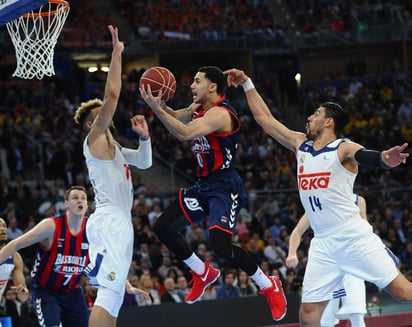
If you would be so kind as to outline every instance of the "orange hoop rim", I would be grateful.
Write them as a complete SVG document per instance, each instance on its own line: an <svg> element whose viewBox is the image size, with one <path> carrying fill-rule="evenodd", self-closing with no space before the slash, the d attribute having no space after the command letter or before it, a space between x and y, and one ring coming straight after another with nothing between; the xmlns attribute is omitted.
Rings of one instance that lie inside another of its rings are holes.
<svg viewBox="0 0 412 327"><path fill-rule="evenodd" d="M48 2L54 4L58 5L62 5L65 7L45 12L35 12L27 13L21 16L21 17L25 18L44 17L53 16L57 14L58 13L62 13L67 11L70 9L70 5L67 1L63 0L48 0Z"/></svg>

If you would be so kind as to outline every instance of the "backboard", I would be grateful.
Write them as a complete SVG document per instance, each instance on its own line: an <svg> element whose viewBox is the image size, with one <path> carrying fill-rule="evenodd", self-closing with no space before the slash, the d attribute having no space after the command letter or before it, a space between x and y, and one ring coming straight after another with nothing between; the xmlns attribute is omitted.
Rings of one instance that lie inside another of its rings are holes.
<svg viewBox="0 0 412 327"><path fill-rule="evenodd" d="M0 0L0 27L11 21L27 13L40 7L48 2L48 0Z"/></svg>

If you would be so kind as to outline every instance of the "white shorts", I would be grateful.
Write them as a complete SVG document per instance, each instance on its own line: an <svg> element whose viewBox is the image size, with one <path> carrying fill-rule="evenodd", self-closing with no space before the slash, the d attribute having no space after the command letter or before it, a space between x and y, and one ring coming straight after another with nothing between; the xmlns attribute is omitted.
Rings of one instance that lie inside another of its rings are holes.
<svg viewBox="0 0 412 327"><path fill-rule="evenodd" d="M346 273L351 274L362 280L368 281L375 284L380 288L384 288L397 277L398 273L393 257L387 251L383 242L377 235L373 233L372 228L369 223L361 219L343 224L334 234L320 238L314 237L311 242L307 267L304 275L302 299L302 303L312 303L324 301L332 299L343 290L343 278Z"/></svg>
<svg viewBox="0 0 412 327"><path fill-rule="evenodd" d="M366 289L364 281L354 276L348 274L344 276L343 284L346 291L346 296L341 298L342 305L339 310L336 314L339 320L348 319L348 315L353 314L366 314Z"/></svg>
<svg viewBox="0 0 412 327"><path fill-rule="evenodd" d="M112 316L117 318L122 305L124 300L124 294L119 293L104 287L99 287L97 292L97 296L94 302L94 306L100 306Z"/></svg>
<svg viewBox="0 0 412 327"><path fill-rule="evenodd" d="M352 314L366 314L366 299L365 282L358 278L348 274L346 274L343 279L343 285L346 295L340 298L335 298L330 300L321 317L321 326L333 326L339 323L339 320L348 320Z"/></svg>
<svg viewBox="0 0 412 327"><path fill-rule="evenodd" d="M85 270L86 273L90 279L90 284L97 287L102 286L106 287L116 292L124 294L126 280L132 259L133 251L133 228L130 215L127 215L118 209L111 207L98 208L89 218L86 227L86 232L89 243L89 251L90 263Z"/></svg>
<svg viewBox="0 0 412 327"><path fill-rule="evenodd" d="M340 304L340 300L341 299L337 298L335 299L331 299L325 309L321 317L320 324L321 327L328 327L333 326L339 323L339 321L336 316L337 311L338 312Z"/></svg>

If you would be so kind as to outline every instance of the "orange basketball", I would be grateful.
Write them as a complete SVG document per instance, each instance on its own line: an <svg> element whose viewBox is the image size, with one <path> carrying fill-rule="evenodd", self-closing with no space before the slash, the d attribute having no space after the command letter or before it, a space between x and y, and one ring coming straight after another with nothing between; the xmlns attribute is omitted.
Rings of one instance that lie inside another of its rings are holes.
<svg viewBox="0 0 412 327"><path fill-rule="evenodd" d="M173 97L175 93L176 89L176 80L172 72L166 68L158 66L147 69L143 74L140 79L140 87L144 86L145 89L147 89L147 85L150 85L151 91L154 96L158 96L160 89L162 92L162 100L167 101Z"/></svg>

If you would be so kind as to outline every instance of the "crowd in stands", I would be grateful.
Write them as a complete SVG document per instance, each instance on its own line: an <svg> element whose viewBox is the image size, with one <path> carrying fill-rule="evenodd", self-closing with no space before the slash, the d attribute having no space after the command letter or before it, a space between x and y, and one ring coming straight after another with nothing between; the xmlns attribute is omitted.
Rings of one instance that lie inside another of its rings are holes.
<svg viewBox="0 0 412 327"><path fill-rule="evenodd" d="M274 42L279 46L285 46L287 43L281 27L273 21L273 15L266 2L249 0L245 1L230 0L210 1L167 0L155 1L107 0L106 12L102 12L101 8L106 6L93 1L85 3L80 0L70 1L71 11L62 31L61 43L67 47L83 48L96 47L110 47L110 36L107 30L107 25L119 26L117 19L121 18L123 22L127 22L132 35L127 35L125 30L121 30L121 35L125 36L126 41L134 40L145 41L190 40L211 40L235 38L248 38L250 42L257 42L261 40L268 40ZM109 16L108 12L109 4L113 6L119 12L119 16Z"/></svg>
<svg viewBox="0 0 412 327"><path fill-rule="evenodd" d="M263 35L274 38L279 36L278 28L273 22L273 15L264 1L254 1L250 0L244 1L231 0L207 1L174 0L148 1L113 0L116 6L134 29L139 39L157 39L164 40L176 38L183 39L215 39Z"/></svg>
<svg viewBox="0 0 412 327"><path fill-rule="evenodd" d="M411 19L412 7L409 1L387 1L383 2L378 0L372 1L355 0L353 1L335 1L315 0L311 1L297 0L287 1L297 22L296 30L302 33L312 33L321 29L345 32L350 32L374 26L404 23L409 24Z"/></svg>

